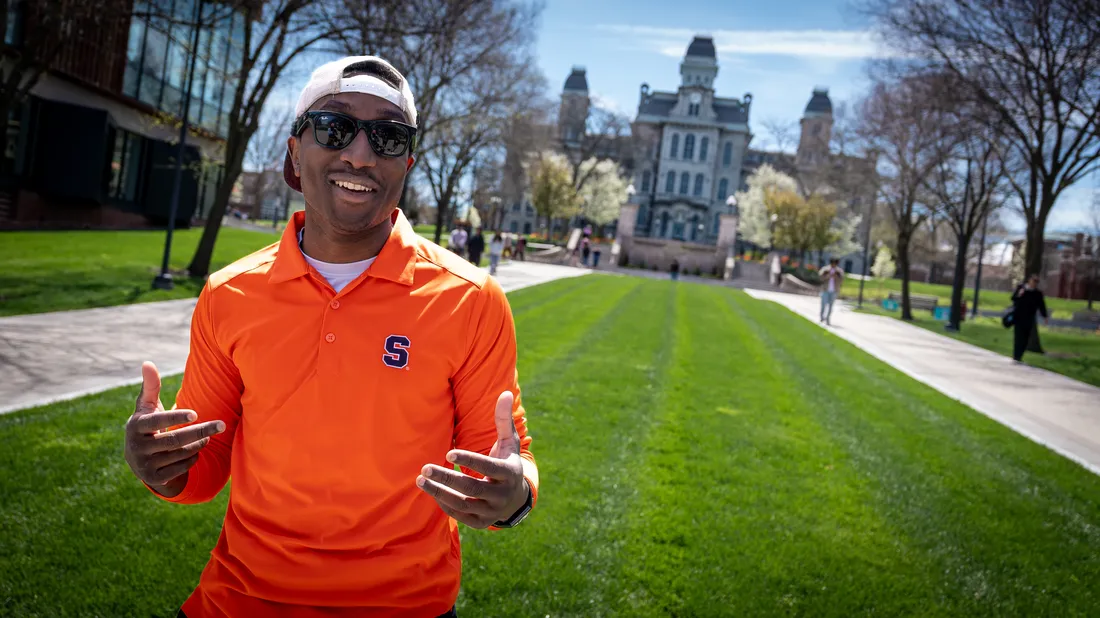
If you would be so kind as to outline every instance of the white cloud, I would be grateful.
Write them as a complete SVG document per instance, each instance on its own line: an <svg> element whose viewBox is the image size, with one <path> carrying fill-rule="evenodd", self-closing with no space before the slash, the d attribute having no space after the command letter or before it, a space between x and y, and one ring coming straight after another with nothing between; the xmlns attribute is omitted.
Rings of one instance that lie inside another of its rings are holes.
<svg viewBox="0 0 1100 618"><path fill-rule="evenodd" d="M713 38L719 56L756 55L778 55L821 58L856 59L888 55L889 51L880 46L871 32L846 30L718 30L709 33ZM702 31L688 29L612 24L595 26L600 30L635 40L642 40L648 48L667 56L679 58L683 56L691 39Z"/></svg>

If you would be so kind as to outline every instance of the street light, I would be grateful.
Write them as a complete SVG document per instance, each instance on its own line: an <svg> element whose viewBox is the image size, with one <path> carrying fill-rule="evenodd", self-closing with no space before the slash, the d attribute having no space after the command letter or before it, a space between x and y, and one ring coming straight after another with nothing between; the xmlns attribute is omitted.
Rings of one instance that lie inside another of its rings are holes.
<svg viewBox="0 0 1100 618"><path fill-rule="evenodd" d="M731 194L727 198L725 202L728 208L728 214L735 214L735 212L738 202L735 196Z"/></svg>
<svg viewBox="0 0 1100 618"><path fill-rule="evenodd" d="M632 183L627 186L626 190L628 197L628 201L633 198L633 197L636 193L636 189Z"/></svg>

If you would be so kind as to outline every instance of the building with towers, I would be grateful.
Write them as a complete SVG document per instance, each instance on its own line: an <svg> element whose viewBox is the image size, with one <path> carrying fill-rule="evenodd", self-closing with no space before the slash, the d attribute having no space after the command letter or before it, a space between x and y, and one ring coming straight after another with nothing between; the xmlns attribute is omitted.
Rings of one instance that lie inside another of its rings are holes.
<svg viewBox="0 0 1100 618"><path fill-rule="evenodd" d="M583 66L574 66L564 82L556 125L549 126L524 124L513 128L518 132L517 139L507 147L502 193L505 204L500 227L501 231L526 234L539 231L540 223L533 207L526 198L526 189L522 171L523 159L534 144L536 148L549 147L563 153L572 161L582 161L590 158L609 159L619 164L627 174L631 168L631 137L626 131L626 120L617 125L611 112L594 107L590 94L586 70Z"/></svg>
<svg viewBox="0 0 1100 618"><path fill-rule="evenodd" d="M732 212L726 200L739 187L743 161L750 141L749 116L752 100L751 93L738 98L719 97L713 87L719 69L712 37L696 36L689 45L680 66L680 85L675 92L651 91L647 84L642 84L637 114L632 126L635 169L633 179L635 192L629 201L638 205L635 236L714 244L718 240L720 214Z"/></svg>

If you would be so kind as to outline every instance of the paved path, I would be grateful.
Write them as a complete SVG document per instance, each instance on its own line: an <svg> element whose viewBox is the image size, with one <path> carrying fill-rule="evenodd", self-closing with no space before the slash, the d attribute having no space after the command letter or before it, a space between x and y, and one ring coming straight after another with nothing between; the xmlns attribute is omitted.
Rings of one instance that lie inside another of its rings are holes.
<svg viewBox="0 0 1100 618"><path fill-rule="evenodd" d="M48 313L0 318L0 413L41 405L140 382L140 365L145 360L154 360L163 375L182 372L188 352L190 318L196 299L186 299L86 310ZM559 279L587 274L588 270L527 262L514 262L501 265L497 278L506 292Z"/></svg>
<svg viewBox="0 0 1100 618"><path fill-rule="evenodd" d="M1045 370L1014 363L1011 358L887 317L856 312L837 303L829 330L912 377L967 405L1029 438L1075 461L1095 473L1100 474L1100 389ZM747 290L753 297L777 302L817 324L821 302L817 297L753 290Z"/></svg>

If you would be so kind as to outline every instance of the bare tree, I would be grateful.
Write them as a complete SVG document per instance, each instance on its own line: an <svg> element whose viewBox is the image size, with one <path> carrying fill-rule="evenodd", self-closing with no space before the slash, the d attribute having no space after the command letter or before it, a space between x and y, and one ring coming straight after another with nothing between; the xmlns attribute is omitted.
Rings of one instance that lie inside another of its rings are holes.
<svg viewBox="0 0 1100 618"><path fill-rule="evenodd" d="M954 76L959 94L990 111L1015 157L1027 165L1024 175L1009 174L1009 182L1020 199L1027 226L1026 272L1039 273L1042 267L1045 228L1050 213L1061 193L1097 169L1100 159L1100 4L1093 0L868 0L864 7L875 20L886 41L912 60Z"/></svg>
<svg viewBox="0 0 1100 618"><path fill-rule="evenodd" d="M214 246L234 185L242 170L248 144L259 127L263 108L280 77L295 58L321 41L339 35L316 12L318 8L308 0L283 0L261 3L240 0L244 14L242 63L236 80L225 145L225 173L219 185L200 240L188 269L192 277L205 277L209 272Z"/></svg>
<svg viewBox="0 0 1100 618"><path fill-rule="evenodd" d="M286 150L286 140L293 118L293 108L289 106L281 106L276 109L269 109L247 146L244 164L259 174L250 189L252 203L261 204L277 195L285 197L289 189L283 180L282 167Z"/></svg>
<svg viewBox="0 0 1100 618"><path fill-rule="evenodd" d="M561 148L570 163L574 187L579 194L594 173L594 166L585 166L584 163L590 159L615 158L612 153L619 148L625 148L624 139L629 134L630 124L629 118L610 110L598 107L592 107L587 118L585 132L577 141L561 141Z"/></svg>
<svg viewBox="0 0 1100 618"><path fill-rule="evenodd" d="M423 173L437 204L436 234L437 240L449 219L462 181L474 162L489 150L503 148L509 122L516 110L520 109L544 87L542 80L529 67L531 63L526 56L511 56L501 52L483 59L482 64L449 85L437 110L438 114L434 129L423 143L420 160Z"/></svg>
<svg viewBox="0 0 1100 618"><path fill-rule="evenodd" d="M887 207L895 232L894 249L902 281L902 320L912 320L910 301L910 248L914 234L935 209L928 199L924 185L938 162L941 115L937 103L942 92L940 80L920 75L911 75L896 79L882 79L874 84L871 92L861 105L858 133L867 150L876 153L880 177L879 197Z"/></svg>
<svg viewBox="0 0 1100 618"><path fill-rule="evenodd" d="M355 0L330 0L325 17L331 29L341 33L324 49L343 54L374 54L385 58L401 70L409 82L417 103L418 119L418 139L422 145L447 143L452 148L457 135L476 140L478 131L471 128L454 133L461 126L475 124L461 105L453 105L445 99L473 72L495 62L494 56L505 55L532 43L535 24L542 7L540 2L510 2L503 0L418 0L414 2L383 1L366 3ZM455 160L464 161L454 182L459 181L479 147ZM443 222L454 196L453 191L437 214L437 221ZM434 142L432 135L441 126L449 135ZM434 241L439 242L442 230L437 228ZM428 161L423 156L418 159L417 168ZM461 148L450 152L456 155Z"/></svg>
<svg viewBox="0 0 1100 618"><path fill-rule="evenodd" d="M783 153L792 154L797 147L800 133L798 123L793 121L784 121L774 117L770 117L762 120L761 125L778 151Z"/></svg>
<svg viewBox="0 0 1100 618"><path fill-rule="evenodd" d="M943 219L949 226L955 237L955 267L953 276L950 315L948 329L960 330L963 317L962 298L966 280L970 243L985 219L1006 202L1006 167L1001 155L1004 146L999 140L999 132L981 118L970 115L964 106L945 115L949 122L942 126L940 148L935 167L924 185L937 202Z"/></svg>

